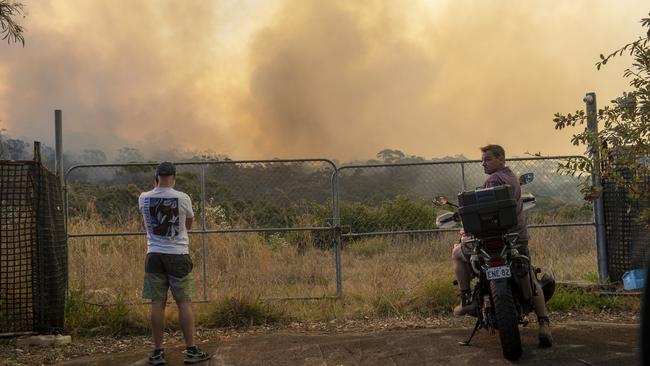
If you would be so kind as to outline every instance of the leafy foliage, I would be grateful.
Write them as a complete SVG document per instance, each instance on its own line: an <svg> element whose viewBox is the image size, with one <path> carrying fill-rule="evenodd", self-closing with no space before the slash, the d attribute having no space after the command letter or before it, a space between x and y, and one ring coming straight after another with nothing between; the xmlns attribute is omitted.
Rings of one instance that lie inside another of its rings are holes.
<svg viewBox="0 0 650 366"><path fill-rule="evenodd" d="M602 128L597 132L587 130L573 135L571 143L576 146L584 145L596 149L601 158L601 168L603 180L614 182L624 188L631 200L650 200L650 190L648 186L650 173L650 17L641 19L642 26L649 28L647 37L638 39L605 56L601 54L600 59L596 64L598 70L613 58L628 54L634 59L632 65L624 71L623 76L629 79L629 84L632 90L611 101L611 104L597 111L597 120ZM556 113L553 120L557 130L585 124L588 115L580 110L574 113L562 114ZM574 174L591 173L595 167L588 158L574 158L567 161L561 168ZM582 188L586 199L595 198L601 193L602 187L590 187L586 181ZM641 213L640 219L650 224L650 208Z"/></svg>
<svg viewBox="0 0 650 366"><path fill-rule="evenodd" d="M145 320L139 318L129 306L124 302L122 295L118 296L115 306L99 306L88 303L86 295L82 290L76 289L71 289L67 298L64 311L65 317L65 330L81 334L98 335L123 336L129 334L142 334L148 331Z"/></svg>
<svg viewBox="0 0 650 366"><path fill-rule="evenodd" d="M24 28L15 21L16 17L24 16L24 4L10 0L0 0L0 35L2 36L2 40L6 40L9 44L13 42L16 43L20 42L24 47L25 41L23 35Z"/></svg>
<svg viewBox="0 0 650 366"><path fill-rule="evenodd" d="M582 309L589 309L596 312L605 311L618 311L633 310L634 305L626 301L623 297L611 296L604 296L582 289L572 289L559 287L555 292L553 296L549 301L547 306L550 310L559 311L574 311Z"/></svg>

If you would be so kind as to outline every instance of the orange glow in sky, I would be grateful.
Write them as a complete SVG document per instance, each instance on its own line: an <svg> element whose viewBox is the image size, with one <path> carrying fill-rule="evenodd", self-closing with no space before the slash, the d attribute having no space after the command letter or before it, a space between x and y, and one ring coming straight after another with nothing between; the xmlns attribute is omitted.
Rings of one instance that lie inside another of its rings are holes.
<svg viewBox="0 0 650 366"><path fill-rule="evenodd" d="M238 0L196 1L140 0L37 1L24 0L28 16L24 19L26 46L0 44L0 124L11 136L50 143L53 139L53 109L63 109L66 149L102 148L110 152L127 145L148 152L176 149L216 152L237 159L262 158L323 157L344 160L372 158L381 149L390 148L427 158L461 154L476 159L479 145L501 143L512 156L537 151L547 155L583 153L569 143L571 131L554 131L552 120L554 112L570 112L583 108L582 98L587 91L596 91L600 107L629 88L621 72L631 63L629 58L617 59L599 72L594 65L599 56L645 34L638 21L650 11L647 1L553 0L538 2L447 0L396 1Z"/></svg>

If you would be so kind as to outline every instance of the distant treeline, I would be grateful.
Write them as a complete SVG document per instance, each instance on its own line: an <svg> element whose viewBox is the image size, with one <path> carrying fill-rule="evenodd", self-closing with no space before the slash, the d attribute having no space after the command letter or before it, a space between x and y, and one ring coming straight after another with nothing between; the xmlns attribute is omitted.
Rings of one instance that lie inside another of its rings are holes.
<svg viewBox="0 0 650 366"><path fill-rule="evenodd" d="M225 163L204 165L205 207L208 228L266 228L331 226L333 217L332 167L324 163L279 163ZM452 199L457 189L452 170L458 168L446 164L400 167L395 169L371 167L365 168L343 169L339 177L340 218L343 230L357 232L434 229L436 216L443 210L431 204L431 198L436 194L445 193ZM153 187L154 167L94 167L75 170L70 174L68 182L69 213L71 218L86 219L99 218L107 227L118 227L126 220L138 220L137 199L140 193ZM569 187L563 184L546 185L542 183L532 189L537 199L537 207L529 212L530 223L561 223L590 221L591 209L578 202L572 202L565 199L567 189L577 194L577 186ZM201 166L190 165L178 167L177 188L188 193L192 198L196 215L201 215Z"/></svg>
<svg viewBox="0 0 650 366"><path fill-rule="evenodd" d="M332 186L333 166L324 162L292 163L279 162L235 164L226 156L214 154L199 154L180 158L175 161L210 161L214 163L197 165L178 165L177 188L188 193L192 197L196 214L201 213L201 172L205 172L205 210L209 228L278 227L307 227L332 225L334 191ZM338 176L338 191L341 221L344 230L357 232L430 229L435 228L435 216L442 210L430 203L434 196L445 195L453 201L458 192L480 186L485 178L480 162L458 163L467 160L463 155L427 160L421 157L406 154L398 150L384 149L374 159L348 163L370 167L343 167ZM141 192L151 189L154 184L154 160L147 161L141 152L134 148L124 148L117 151L118 162L152 162L150 167L93 167L73 170L68 177L68 198L70 219L84 219L99 218L106 226L118 226L125 220L138 219L137 198ZM591 212L582 202L575 177L562 175L557 172L558 160L514 162L508 163L516 173L535 172L535 182L523 188L537 197L537 207L528 214L532 222L573 222L589 220ZM32 159L31 144L0 134L0 159ZM81 153L65 154L65 167L79 164L100 164L107 161L107 154L98 150L86 150ZM42 154L45 163L53 164L54 150L45 145ZM385 163L432 163L436 164L398 166L394 167L372 166Z"/></svg>
<svg viewBox="0 0 650 366"><path fill-rule="evenodd" d="M191 151L173 150L151 155L143 152L137 148L131 147L123 147L115 151L109 152L98 149L85 149L81 151L69 151L63 153L64 166L68 168L75 165L84 164L125 163L141 163L166 161L224 161L235 160L227 155L210 151ZM377 153L375 158L364 160L354 160L340 165L396 163L407 163L437 161L468 160L462 155L457 155L428 159L419 156L406 154L399 150L391 149L383 149ZM33 158L33 143L19 138L14 138L8 135L5 130L0 129L0 160L29 160ZM44 164L50 168L54 166L55 153L54 148L45 144L41 144L42 148L41 154Z"/></svg>

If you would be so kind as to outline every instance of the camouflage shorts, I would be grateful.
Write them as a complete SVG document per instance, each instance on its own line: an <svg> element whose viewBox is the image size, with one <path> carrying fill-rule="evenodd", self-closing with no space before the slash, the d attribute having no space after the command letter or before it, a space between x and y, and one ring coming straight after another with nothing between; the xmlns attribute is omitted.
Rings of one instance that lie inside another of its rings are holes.
<svg viewBox="0 0 650 366"><path fill-rule="evenodd" d="M191 272L192 266L191 259L186 255L174 255L154 253L147 254L145 269L143 298L153 300L167 300L167 292L171 289L173 298L177 302L191 301L194 291L194 279Z"/></svg>

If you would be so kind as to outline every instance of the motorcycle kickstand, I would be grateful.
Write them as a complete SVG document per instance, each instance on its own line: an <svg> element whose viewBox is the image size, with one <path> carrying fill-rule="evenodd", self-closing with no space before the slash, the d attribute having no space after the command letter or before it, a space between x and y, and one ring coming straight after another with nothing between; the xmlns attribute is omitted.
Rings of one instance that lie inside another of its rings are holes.
<svg viewBox="0 0 650 366"><path fill-rule="evenodd" d="M481 323L480 319L477 319L475 326L468 340L459 342L458 343L463 346L469 346L472 339L475 334L480 327Z"/></svg>

